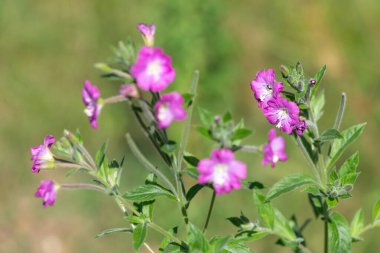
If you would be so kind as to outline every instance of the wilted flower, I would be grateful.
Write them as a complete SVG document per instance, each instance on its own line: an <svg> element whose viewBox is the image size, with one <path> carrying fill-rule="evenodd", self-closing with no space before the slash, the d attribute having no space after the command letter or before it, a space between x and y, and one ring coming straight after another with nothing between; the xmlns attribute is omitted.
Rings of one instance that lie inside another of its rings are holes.
<svg viewBox="0 0 380 253"><path fill-rule="evenodd" d="M211 154L211 159L202 159L199 163L197 169L200 175L197 181L201 184L212 183L215 191L218 195L229 192L233 189L237 189L241 188L241 180L246 179L246 173L247 169L246 165L242 162L234 159L234 154L231 150L225 149L214 149Z"/></svg>
<svg viewBox="0 0 380 253"><path fill-rule="evenodd" d="M42 169L47 169L54 168L55 166L54 159L53 155L50 150L50 147L54 144L55 140L54 136L51 135L47 135L44 139L44 144L43 144L33 147L30 148L31 156L31 160L33 160L32 171L32 172L37 173Z"/></svg>
<svg viewBox="0 0 380 253"><path fill-rule="evenodd" d="M300 111L296 103L289 101L281 97L273 98L268 101L266 106L263 110L265 116L270 124L273 124L283 132L290 134L293 132L294 125L299 121L298 115Z"/></svg>
<svg viewBox="0 0 380 253"><path fill-rule="evenodd" d="M149 46L153 46L154 44L154 40L155 30L156 28L154 24L149 25L149 24L140 23L136 25L141 34L143 38L146 45Z"/></svg>
<svg viewBox="0 0 380 253"><path fill-rule="evenodd" d="M100 113L100 111L103 105L100 98L100 92L97 86L93 85L92 85L90 81L86 80L85 83L84 87L82 90L82 99L86 107L84 111L88 117L90 123L93 128L97 128L98 127L97 120Z"/></svg>
<svg viewBox="0 0 380 253"><path fill-rule="evenodd" d="M139 94L137 89L135 85L131 84L123 84L122 86L121 84L119 91L120 95L121 95L128 98L135 97L135 98L139 97Z"/></svg>
<svg viewBox="0 0 380 253"><path fill-rule="evenodd" d="M276 82L275 79L275 73L273 69L269 69L267 70L263 70L259 71L256 75L256 79L252 81L251 82L251 88L254 93L255 97L259 103L259 106L262 107L262 102L264 106L268 100L275 97L279 94L279 92L283 90L283 84L280 82Z"/></svg>
<svg viewBox="0 0 380 253"><path fill-rule="evenodd" d="M264 156L262 162L264 166L269 163L271 163L272 168L274 168L277 162L280 161L286 161L287 159L287 155L285 152L285 139L281 136L276 136L276 130L277 129L273 128L268 132L268 143L264 146L263 150Z"/></svg>
<svg viewBox="0 0 380 253"><path fill-rule="evenodd" d="M174 120L180 121L185 119L186 117L186 112L184 108L182 107L184 102L184 100L180 93L176 92L173 92L162 95L160 99L155 105L156 118L157 118L159 128L167 128L173 121Z"/></svg>
<svg viewBox="0 0 380 253"><path fill-rule="evenodd" d="M59 186L56 186L52 180L42 180L40 184L36 193L35 192L35 197L40 198L42 198L44 207L47 207L47 205L53 206L55 202L56 196L56 191L58 187Z"/></svg>
<svg viewBox="0 0 380 253"><path fill-rule="evenodd" d="M139 87L143 90L150 90L156 92L163 90L174 80L175 76L175 71L171 64L171 60L170 56L164 54L162 50L159 48L145 46L140 49L138 54L136 63L131 67L130 71L132 75L136 80Z"/></svg>

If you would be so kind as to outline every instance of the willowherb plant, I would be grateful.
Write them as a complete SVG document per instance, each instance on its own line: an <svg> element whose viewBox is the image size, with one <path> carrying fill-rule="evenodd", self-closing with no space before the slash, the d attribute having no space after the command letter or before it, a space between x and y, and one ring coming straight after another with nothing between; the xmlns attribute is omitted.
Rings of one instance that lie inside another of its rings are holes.
<svg viewBox="0 0 380 253"><path fill-rule="evenodd" d="M149 139L164 162L171 172L172 178L168 178L161 169L146 158L130 134L126 133L126 140L132 152L149 172L144 184L124 192L120 181L124 161L108 161L104 144L93 158L85 147L81 135L65 130L62 138L56 141L52 135L46 135L43 144L31 148L32 172L55 169L69 169L69 176L80 171L86 173L94 183L63 184L50 180L42 181L35 195L43 200L43 207L55 205L57 191L68 189L88 189L103 192L112 197L120 208L129 225L125 227L108 229L96 236L100 237L117 232L128 232L132 234L134 250L139 251L142 246L149 252L252 252L244 242L258 240L270 235L278 238L277 243L296 252L321 252L322 249L310 249L302 233L310 220L301 225L297 224L295 216L288 219L270 202L286 193L298 189L306 193L317 220L321 220L324 227L324 253L351 252L351 243L362 240L363 233L380 225L380 200L374 205L372 222L365 224L362 210L358 211L350 224L344 216L334 210L341 200L350 198L358 175L359 152L353 154L340 166L336 165L344 152L363 132L366 123L355 125L341 132L340 128L346 104L346 96L343 92L335 122L331 128L320 131L318 121L322 117L325 101L324 92L318 89L326 69L325 65L314 77L307 77L300 63L288 67L283 65L279 68L285 83L276 80L274 69L260 70L251 84L253 94L268 123L274 126L268 133L268 142L259 146L242 144L244 138L250 135L251 131L245 127L243 120L235 124L230 113L219 116L200 108L199 113L203 125L196 128L199 133L216 144L208 158L199 159L186 150L189 136L199 74L196 70L189 93L182 94L178 92L162 93L174 81L176 73L172 65L170 56L166 55L161 48L154 46L155 25L138 24L138 28L146 44L137 50L132 42L122 43L114 50L116 60L111 64L99 63L95 67L104 72L103 77L116 80L121 84L118 95L103 99L97 86L85 80L82 96L86 113L93 128L97 128L102 108L113 103L124 102L128 103L144 133ZM311 175L299 174L285 176L271 187L265 188L261 183L247 179L247 164L235 159L235 152L252 152L262 156L262 164L275 167L277 163L288 159L285 149L285 137L278 135L276 128L295 141L310 167ZM242 188L252 192L254 205L259 217L253 221L243 214L226 219L237 228L228 236L206 234L216 197ZM153 207L157 198L178 203L178 212L183 218L176 227L168 229L160 226L153 216ZM213 193L203 228L196 227L188 215L189 206L194 197L206 187L212 189ZM181 140L177 142L170 139L166 130L175 121L185 121ZM158 249L154 249L145 241L148 229L152 229L163 235L163 239ZM184 177L193 178L193 186L184 184Z"/></svg>

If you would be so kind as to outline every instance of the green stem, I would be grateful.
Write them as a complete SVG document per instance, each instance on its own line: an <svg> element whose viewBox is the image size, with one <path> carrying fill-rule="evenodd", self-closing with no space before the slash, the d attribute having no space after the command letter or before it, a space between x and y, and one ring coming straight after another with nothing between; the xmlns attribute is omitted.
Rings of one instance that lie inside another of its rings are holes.
<svg viewBox="0 0 380 253"><path fill-rule="evenodd" d="M346 105L347 99L346 93L342 93L341 101L335 121L333 128L339 130L344 114Z"/></svg>
<svg viewBox="0 0 380 253"><path fill-rule="evenodd" d="M180 240L176 237L172 235L172 234L165 230L161 227L156 224L151 222L152 223L148 223L149 228L150 227L156 231L160 233L166 237L170 238L173 241L179 244L182 244L181 240Z"/></svg>
<svg viewBox="0 0 380 253"><path fill-rule="evenodd" d="M205 232L208 226L211 215L215 201L216 195L215 191L213 191L213 192L209 208L208 212L204 226L203 230L203 234Z"/></svg>
<svg viewBox="0 0 380 253"><path fill-rule="evenodd" d="M302 153L312 168L315 176L320 184L322 184L322 182L320 174L317 167L316 167L314 163L310 157L307 151L302 142L302 141L298 135L296 135L295 138L298 145Z"/></svg>
<svg viewBox="0 0 380 253"><path fill-rule="evenodd" d="M105 193L105 189L102 187L97 185L91 184L82 183L78 183L76 184L62 184L59 186L63 189L82 189L93 190Z"/></svg>
<svg viewBox="0 0 380 253"><path fill-rule="evenodd" d="M328 235L329 237L328 230L328 219L326 216L324 219L324 253L328 253L329 244L328 241Z"/></svg>

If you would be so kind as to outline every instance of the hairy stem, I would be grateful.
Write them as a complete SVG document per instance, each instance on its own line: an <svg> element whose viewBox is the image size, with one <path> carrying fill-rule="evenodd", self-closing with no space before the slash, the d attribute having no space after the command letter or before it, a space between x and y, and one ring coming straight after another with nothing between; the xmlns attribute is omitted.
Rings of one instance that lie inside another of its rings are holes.
<svg viewBox="0 0 380 253"><path fill-rule="evenodd" d="M346 93L342 93L340 106L339 107L338 111L333 128L339 130L344 114L346 105L347 99Z"/></svg>
<svg viewBox="0 0 380 253"><path fill-rule="evenodd" d="M63 189L82 189L93 190L105 193L105 189L102 187L97 185L91 184L82 183L78 183L76 184L62 184L59 186Z"/></svg>
<svg viewBox="0 0 380 253"><path fill-rule="evenodd" d="M322 179L321 181L320 173L308 153L301 140L299 136L298 135L294 137L302 153L306 159L313 170L314 174L319 182L322 184Z"/></svg>

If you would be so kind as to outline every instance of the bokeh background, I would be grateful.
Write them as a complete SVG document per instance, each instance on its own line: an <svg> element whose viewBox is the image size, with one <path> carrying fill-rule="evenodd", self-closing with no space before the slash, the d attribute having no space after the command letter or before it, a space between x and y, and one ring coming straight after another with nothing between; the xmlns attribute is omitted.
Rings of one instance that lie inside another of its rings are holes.
<svg viewBox="0 0 380 253"><path fill-rule="evenodd" d="M317 1L271 1L255 0L228 1L214 0L209 1L81 0L52 1L44 0L0 0L0 238L0 252L76 253L87 252L132 252L129 234L119 234L94 240L95 234L107 228L126 225L112 199L95 192L60 192L55 207L43 209L40 201L33 197L39 181L45 178L74 182L86 180L84 176L66 178L63 172L45 172L37 175L30 172L29 147L40 143L45 134L50 133L60 137L63 129L81 129L87 147L93 154L105 140L109 140L109 156L116 159L126 155L126 167L123 178L123 189L129 189L143 181L146 173L130 154L124 139L125 132L132 132L137 142L152 160L158 157L146 142L126 106L121 104L108 107L102 112L98 131L91 129L84 114L80 95L83 80L88 79L100 86L103 96L115 94L119 88L117 84L104 81L93 67L94 63L108 60L112 53L111 46L129 38L142 43L135 26L137 22L157 23L157 44L173 57L177 78L170 88L186 92L189 86L192 73L197 68L201 73L198 105L217 113L232 111L235 119L245 118L247 126L256 131L246 142L259 145L266 141L266 132L270 127L257 108L248 84L258 70L301 61L307 73L313 75L323 64L327 64L328 70L321 86L327 93L327 110L321 124L326 128L332 125L339 102L340 92L345 91L348 95L348 105L343 128L355 123L368 122L365 132L355 147L360 150L362 172L351 200L342 202L338 209L350 219L358 208L363 207L368 221L373 203L380 197L378 158L380 131L380 65L379 26L380 2L375 0ZM290 159L275 169L265 168L260 165L261 156L239 154L239 158L249 163L249 177L270 186L282 176L299 171L307 172L307 164L289 138L287 149ZM238 215L241 210L253 220L257 218L249 191L233 193L217 199L210 231L225 234L235 229L223 218ZM295 212L301 221L313 215L304 193L294 193L274 202L288 217ZM204 221L211 192L205 191L195 199L190 209L192 222L200 225ZM159 201L156 211L157 222L166 227L174 226L178 214L173 207ZM353 245L354 252L378 252L380 230L365 233L365 241ZM213 145L192 131L188 150L201 157L207 156ZM322 224L316 220L305 230L311 249L321 250ZM251 245L255 252L291 252L274 244L275 237L269 237ZM153 245L158 245L160 236L151 231L148 236ZM177 124L169 133L175 138L179 137L181 124Z"/></svg>

